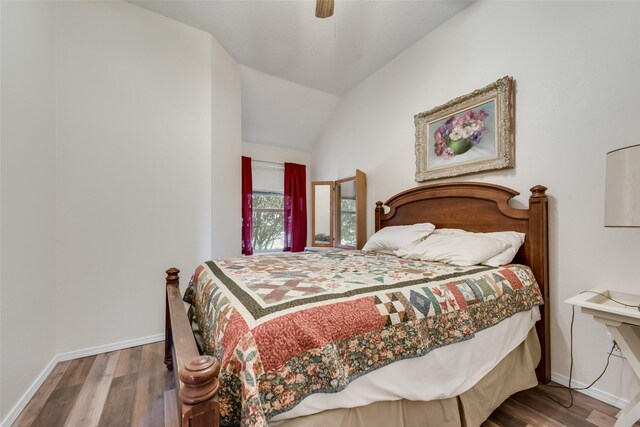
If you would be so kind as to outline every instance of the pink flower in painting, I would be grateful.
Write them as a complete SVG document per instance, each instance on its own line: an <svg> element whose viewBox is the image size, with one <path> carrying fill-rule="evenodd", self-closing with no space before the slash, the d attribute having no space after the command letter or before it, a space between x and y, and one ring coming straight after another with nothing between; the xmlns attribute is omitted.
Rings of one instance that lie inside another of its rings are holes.
<svg viewBox="0 0 640 427"><path fill-rule="evenodd" d="M453 150L451 148L447 147L444 151L444 159L447 160L451 159L455 154Z"/></svg>
<svg viewBox="0 0 640 427"><path fill-rule="evenodd" d="M437 156L442 157L446 160L453 158L456 154L455 150L451 147L459 143L458 141L466 141L465 148L457 148L459 155L465 152L472 146L476 145L480 142L483 135L488 131L484 121L490 115L484 110L470 110L462 114L456 115L446 120L444 124L437 128L433 135L434 137L434 151Z"/></svg>

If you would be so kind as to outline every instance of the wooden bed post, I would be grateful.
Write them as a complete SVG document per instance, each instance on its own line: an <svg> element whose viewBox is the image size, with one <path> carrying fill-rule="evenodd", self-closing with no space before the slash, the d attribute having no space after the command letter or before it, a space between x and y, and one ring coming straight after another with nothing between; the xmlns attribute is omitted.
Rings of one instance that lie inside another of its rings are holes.
<svg viewBox="0 0 640 427"><path fill-rule="evenodd" d="M167 291L165 294L165 306L166 310L165 317L165 353L164 364L169 371L173 370L172 349L173 341L171 325L170 310ZM173 286L179 289L179 274L180 270L176 268L169 268L166 272L166 286Z"/></svg>
<svg viewBox="0 0 640 427"><path fill-rule="evenodd" d="M176 390L176 402L178 410L179 424L183 427L218 427L220 418L219 403L216 395L219 388L218 375L220 371L220 364L216 359L210 356L203 356L199 354L179 289L179 268L169 268L166 272L165 358L164 362L168 370L173 370Z"/></svg>
<svg viewBox="0 0 640 427"><path fill-rule="evenodd" d="M217 401L213 399L219 388L219 382L217 378L220 370L220 364L213 356L203 355L192 360L180 369L179 377L182 384L179 394L179 399L183 404L182 427L196 427L200 426L204 427L219 426L219 405ZM186 405L191 405L191 408L185 408Z"/></svg>
<svg viewBox="0 0 640 427"><path fill-rule="evenodd" d="M544 299L544 304L540 306L542 321L536 324L537 331L541 344L541 360L536 370L536 374L540 382L547 383L551 380L550 351L550 308L548 274L548 199L545 186L539 185L530 188L531 194L529 201L529 237L531 241L531 267Z"/></svg>

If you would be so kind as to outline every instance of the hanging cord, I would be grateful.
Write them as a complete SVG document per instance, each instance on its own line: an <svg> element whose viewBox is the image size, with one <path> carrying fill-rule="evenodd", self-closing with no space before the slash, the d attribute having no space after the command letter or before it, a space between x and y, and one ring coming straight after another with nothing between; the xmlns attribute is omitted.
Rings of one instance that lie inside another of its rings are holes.
<svg viewBox="0 0 640 427"><path fill-rule="evenodd" d="M591 293L599 295L612 301L620 305L627 307L635 308L640 310L640 306L639 305L627 304L617 300L605 294L599 292L593 291L583 291L579 294L586 293Z"/></svg>
<svg viewBox="0 0 640 427"><path fill-rule="evenodd" d="M617 346L615 342L608 354L606 363L602 372L595 380L586 387L576 388L571 387L572 382L573 364L573 329L575 317L575 304L572 308L572 314L570 326L570 367L568 387L561 385L549 385L549 387L566 389L569 391L570 403L567 405L561 402L545 392L541 390L539 391L545 396L559 405L567 409L571 408L574 403L574 399L572 391L580 391L589 389L599 380L600 380L608 368L612 354L616 347ZM605 294L593 291L584 291L579 293L592 293L597 294L625 307L640 308L639 306L627 304L612 298Z"/></svg>

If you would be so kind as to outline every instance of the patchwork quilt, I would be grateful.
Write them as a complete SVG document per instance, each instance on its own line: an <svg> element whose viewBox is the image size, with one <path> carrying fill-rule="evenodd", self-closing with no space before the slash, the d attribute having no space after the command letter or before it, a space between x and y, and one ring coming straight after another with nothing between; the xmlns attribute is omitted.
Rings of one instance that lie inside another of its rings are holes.
<svg viewBox="0 0 640 427"><path fill-rule="evenodd" d="M340 391L356 378L398 360L422 356L437 348L472 338L476 332L494 325L514 314L543 303L535 278L528 266L512 265L496 268L483 266L461 267L398 258L392 255L372 254L359 251L339 251L233 258L206 262L197 268L190 286L198 323L204 339L205 352L222 360L219 397L223 424L247 426L265 426L271 417L288 410L312 393Z"/></svg>

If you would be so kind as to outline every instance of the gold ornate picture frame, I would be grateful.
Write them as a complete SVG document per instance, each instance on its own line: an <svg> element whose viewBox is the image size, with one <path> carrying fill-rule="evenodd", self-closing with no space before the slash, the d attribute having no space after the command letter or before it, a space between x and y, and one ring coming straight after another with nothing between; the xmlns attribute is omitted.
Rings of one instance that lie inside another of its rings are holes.
<svg viewBox="0 0 640 427"><path fill-rule="evenodd" d="M415 149L416 157L416 181L420 182L440 178L445 178L484 171L514 167L515 160L514 151L514 108L513 77L506 76L487 86L427 111L415 115L416 137Z"/></svg>

